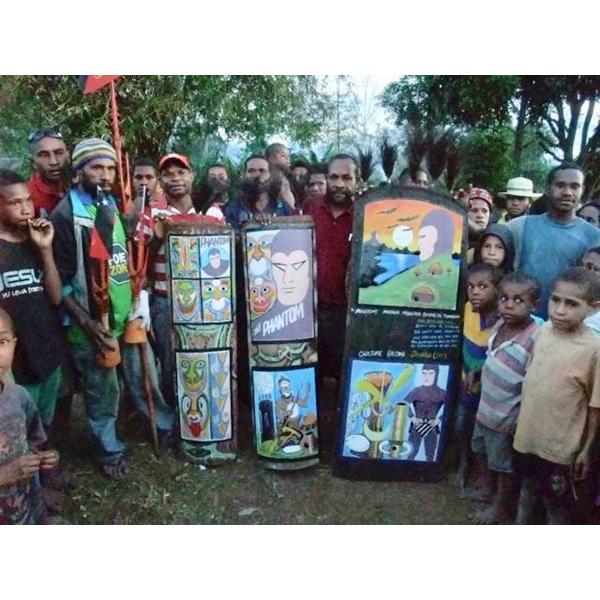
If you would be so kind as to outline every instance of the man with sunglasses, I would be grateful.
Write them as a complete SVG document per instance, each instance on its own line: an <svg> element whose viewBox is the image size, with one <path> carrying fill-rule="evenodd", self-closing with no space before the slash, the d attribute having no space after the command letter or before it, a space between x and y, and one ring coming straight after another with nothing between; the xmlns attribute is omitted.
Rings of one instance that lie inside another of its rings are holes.
<svg viewBox="0 0 600 600"><path fill-rule="evenodd" d="M46 211L44 217L48 216L67 192L68 182L69 154L62 135L56 128L44 128L32 132L28 138L30 158L35 170L28 183L30 193L34 203L35 217L41 217L40 211Z"/></svg>

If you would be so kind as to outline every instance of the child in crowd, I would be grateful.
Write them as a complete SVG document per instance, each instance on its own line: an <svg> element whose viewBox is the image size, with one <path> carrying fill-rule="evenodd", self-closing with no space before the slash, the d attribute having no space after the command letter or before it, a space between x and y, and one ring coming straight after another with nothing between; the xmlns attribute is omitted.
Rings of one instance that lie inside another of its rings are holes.
<svg viewBox="0 0 600 600"><path fill-rule="evenodd" d="M515 458L515 470L523 477L517 517L517 523L531 523L538 500L542 499L549 524L570 524L581 520L577 493L588 474L593 444L600 421L600 339L584 324L584 320L600 305L600 283L589 270L582 268L570 268L556 279L553 285L548 306L550 320L540 328L528 369L524 379L521 406L514 440Z"/></svg>
<svg viewBox="0 0 600 600"><path fill-rule="evenodd" d="M581 266L587 269L600 281L600 247L596 247L591 249L582 257ZM600 335L600 311L599 309L585 319L584 323L594 331Z"/></svg>
<svg viewBox="0 0 600 600"><path fill-rule="evenodd" d="M468 300L465 304L464 313L462 374L460 391L455 416L455 436L459 454L459 465L456 480L462 494L465 494L470 456L470 444L481 391L481 370L485 360L489 339L497 319L497 287L502 277L502 272L494 266L484 263L477 263L470 267L467 274L467 288Z"/></svg>
<svg viewBox="0 0 600 600"><path fill-rule="evenodd" d="M489 264L500 269L506 274L513 270L514 252L512 234L506 226L499 224L491 224L483 233L479 245L475 254L475 262L481 262Z"/></svg>
<svg viewBox="0 0 600 600"><path fill-rule="evenodd" d="M17 341L12 320L6 311L0 309L0 524L39 524L47 521L44 505L41 498L39 485L34 479L39 472L54 468L58 463L59 457L57 451L45 450L46 437L39 413L29 394L23 387L3 381L3 376L11 367Z"/></svg>
<svg viewBox="0 0 600 600"><path fill-rule="evenodd" d="M594 202L589 203L585 204L576 212L577 216L581 218L596 227L600 228L600 205Z"/></svg>
<svg viewBox="0 0 600 600"><path fill-rule="evenodd" d="M513 438L520 404L523 379L539 327L531 316L538 303L541 292L539 284L533 277L517 272L506 275L499 285L498 310L501 318L495 325L488 344L487 358L482 370L481 385L481 396L472 438L472 449L478 459L482 472L489 470L484 480L489 484L482 491L488 498L493 497L492 507L476 513L476 521L481 524L503 524L511 522L516 504L512 459L513 455Z"/></svg>
<svg viewBox="0 0 600 600"><path fill-rule="evenodd" d="M0 298L0 307L9 313L15 325L18 339L13 370L15 382L25 387L37 405L45 429L47 433L53 418L61 379L61 366L65 357L65 351L56 307L61 301L61 284L52 251L54 228L48 220L34 217L34 205L26 182L19 174L6 170L0 170L0 276L3 282Z"/></svg>

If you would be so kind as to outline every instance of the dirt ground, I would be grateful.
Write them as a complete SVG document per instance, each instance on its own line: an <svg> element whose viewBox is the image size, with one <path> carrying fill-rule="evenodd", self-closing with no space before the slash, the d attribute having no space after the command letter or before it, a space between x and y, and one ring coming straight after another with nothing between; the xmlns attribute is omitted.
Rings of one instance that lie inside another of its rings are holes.
<svg viewBox="0 0 600 600"><path fill-rule="evenodd" d="M120 417L120 433L128 447L128 456L132 469L129 479L122 484L105 479L92 462L91 441L86 431L81 399L76 398L73 406L69 435L61 446L62 462L74 479L74 487L68 491L62 517L71 524L464 524L472 522L469 517L480 505L459 499L454 489L445 481L438 483L396 482L354 482L334 477L331 471L332 444L325 444L321 452L322 464L303 471L282 473L266 470L254 454L248 422L242 420L240 427L240 449L238 459L229 465L202 470L196 465L177 459L171 451L163 451L158 459L154 456L146 427L136 416Z"/></svg>

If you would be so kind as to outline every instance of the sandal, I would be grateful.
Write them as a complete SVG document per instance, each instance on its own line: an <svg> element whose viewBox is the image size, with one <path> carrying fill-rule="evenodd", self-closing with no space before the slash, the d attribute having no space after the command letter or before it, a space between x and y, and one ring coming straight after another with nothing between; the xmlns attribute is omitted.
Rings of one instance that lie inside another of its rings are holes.
<svg viewBox="0 0 600 600"><path fill-rule="evenodd" d="M126 479L129 473L130 469L129 465L124 456L120 456L118 459L112 462L103 464L100 467L103 474L110 479L115 480L122 480Z"/></svg>

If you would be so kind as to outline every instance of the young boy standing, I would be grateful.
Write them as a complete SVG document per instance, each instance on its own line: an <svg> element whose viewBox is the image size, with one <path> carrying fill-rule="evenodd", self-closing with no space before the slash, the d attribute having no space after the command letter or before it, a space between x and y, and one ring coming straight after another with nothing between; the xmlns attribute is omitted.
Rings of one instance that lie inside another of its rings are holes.
<svg viewBox="0 0 600 600"><path fill-rule="evenodd" d="M52 421L59 389L61 368L65 354L56 307L61 302L61 283L52 253L53 227L49 220L34 217L34 205L26 181L13 171L0 170L0 307L7 311L15 324L18 340L13 371L15 382L25 387L37 405L46 433Z"/></svg>
<svg viewBox="0 0 600 600"><path fill-rule="evenodd" d="M23 387L3 381L3 376L11 367L17 340L13 323L7 312L0 308L0 524L37 524L45 521L45 509L41 498L39 486L34 483L33 478L41 471L51 469L57 465L59 459L57 451L43 450L46 442L46 437L38 411L30 396Z"/></svg>
<svg viewBox="0 0 600 600"><path fill-rule="evenodd" d="M501 319L494 327L488 346L487 357L482 370L481 395L472 438L472 450L478 457L482 470L489 470L487 480L495 489L492 506L475 514L479 524L504 524L510 522L515 506L514 498L513 455L513 437L520 405L523 379L539 327L531 316L539 301L541 291L539 283L530 276L517 272L505 276L499 287L499 311Z"/></svg>
<svg viewBox="0 0 600 600"><path fill-rule="evenodd" d="M462 373L460 390L455 415L455 433L459 454L459 466L457 474L457 483L463 493L467 482L468 469L470 454L470 444L481 391L481 371L485 360L488 344L494 325L497 320L497 287L502 276L502 272L493 266L485 263L477 263L470 267L467 274L467 290L468 300L465 304L464 312Z"/></svg>
<svg viewBox="0 0 600 600"><path fill-rule="evenodd" d="M600 285L594 275L584 268L572 268L563 273L553 284L548 305L550 321L541 327L524 381L521 408L517 423L514 443L516 466L523 479L517 518L518 523L531 523L533 508L540 495L546 509L548 522L552 524L574 524L578 519L576 485L586 479L589 470L592 448L600 420L600 340L584 323L585 318L593 312L600 302Z"/></svg>

